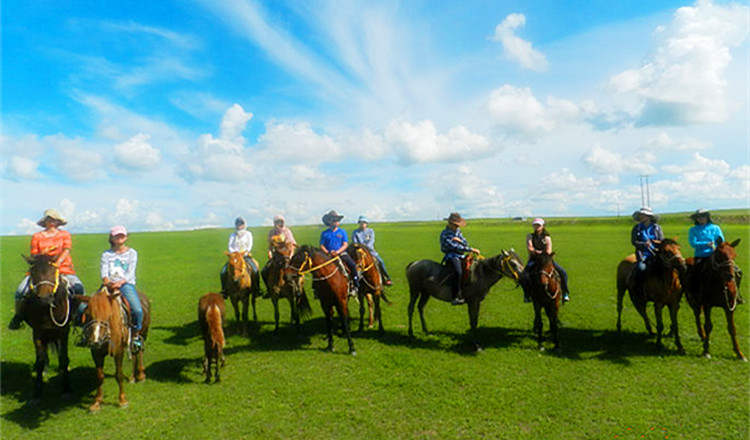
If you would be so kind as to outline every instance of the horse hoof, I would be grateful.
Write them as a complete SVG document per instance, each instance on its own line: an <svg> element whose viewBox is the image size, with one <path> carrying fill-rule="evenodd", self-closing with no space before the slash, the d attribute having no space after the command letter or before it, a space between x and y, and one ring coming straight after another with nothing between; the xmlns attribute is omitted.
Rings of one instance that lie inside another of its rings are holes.
<svg viewBox="0 0 750 440"><path fill-rule="evenodd" d="M96 402L89 407L89 411L92 412L96 412L100 410L101 408L101 407L100 403Z"/></svg>
<svg viewBox="0 0 750 440"><path fill-rule="evenodd" d="M738 358L739 360L744 362L748 362L748 359L747 358L743 356L739 356Z"/></svg>
<svg viewBox="0 0 750 440"><path fill-rule="evenodd" d="M546 351L545 347L540 345L538 348L539 352L544 352Z"/></svg>
<svg viewBox="0 0 750 440"><path fill-rule="evenodd" d="M120 408L127 408L129 406L129 402L127 401L123 401L125 402L120 402L119 405Z"/></svg>
<svg viewBox="0 0 750 440"><path fill-rule="evenodd" d="M351 352L350 350L350 355L352 356L356 356L357 354L358 353L354 350L352 350Z"/></svg>
<svg viewBox="0 0 750 440"><path fill-rule="evenodd" d="M711 355L710 354L706 352L707 353L703 353L702 355L705 359L709 360L711 359Z"/></svg>

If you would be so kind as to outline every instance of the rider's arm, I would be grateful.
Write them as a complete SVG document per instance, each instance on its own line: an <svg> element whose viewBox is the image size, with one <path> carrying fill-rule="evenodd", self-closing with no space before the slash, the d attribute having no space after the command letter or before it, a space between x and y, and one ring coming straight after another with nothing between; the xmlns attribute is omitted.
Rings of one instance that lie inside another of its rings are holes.
<svg viewBox="0 0 750 440"><path fill-rule="evenodd" d="M550 255L552 252L552 241L550 236L548 235L546 238L546 249L545 251L547 255Z"/></svg>

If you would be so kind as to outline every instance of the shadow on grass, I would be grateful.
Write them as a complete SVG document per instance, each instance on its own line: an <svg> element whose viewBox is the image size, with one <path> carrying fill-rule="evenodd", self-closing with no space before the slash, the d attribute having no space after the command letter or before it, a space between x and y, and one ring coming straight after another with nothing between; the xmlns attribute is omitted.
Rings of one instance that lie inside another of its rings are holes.
<svg viewBox="0 0 750 440"><path fill-rule="evenodd" d="M201 374L202 368L202 352L200 357L188 358L174 358L155 362L148 365L146 371L148 380L153 380L158 382L175 383L195 383L202 380Z"/></svg>
<svg viewBox="0 0 750 440"><path fill-rule="evenodd" d="M7 423L13 423L25 429L34 429L39 427L53 415L74 408L83 408L87 404L93 401L92 394L97 388L95 368L79 367L71 369L69 373L70 381L73 391L71 395L61 396L62 378L56 369L50 369L50 375L46 377L44 389L40 401L36 402L32 401L33 386L35 378L31 364L12 362L0 362L0 376L2 376L2 386L0 393L3 397L15 399L24 405L2 415L2 420Z"/></svg>

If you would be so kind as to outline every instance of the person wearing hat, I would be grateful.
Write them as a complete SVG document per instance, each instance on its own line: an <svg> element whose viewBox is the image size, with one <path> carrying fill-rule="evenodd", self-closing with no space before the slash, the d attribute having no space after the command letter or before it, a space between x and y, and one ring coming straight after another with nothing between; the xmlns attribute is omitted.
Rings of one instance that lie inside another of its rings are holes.
<svg viewBox="0 0 750 440"><path fill-rule="evenodd" d="M297 245L296 241L290 229L285 224L285 218L280 214L273 217L273 228L269 230L267 237L268 247L268 259L261 272L261 276L266 284L268 283L268 271L273 261L277 259L284 260L291 258ZM270 296L270 291L265 294Z"/></svg>
<svg viewBox="0 0 750 440"><path fill-rule="evenodd" d="M71 234L67 231L58 228L68 223L56 209L47 209L37 224L45 230L36 233L32 236L30 248L31 255L49 255L54 257L60 273L67 281L70 295L85 295L85 290L73 267L71 255L72 241ZM20 329L23 324L26 296L29 291L29 277L27 274L18 287L15 294L15 313L8 327L13 330Z"/></svg>
<svg viewBox="0 0 750 440"><path fill-rule="evenodd" d="M346 231L339 227L340 221L344 216L337 214L336 211L332 210L322 217L322 221L328 228L321 233L320 240L320 248L329 255L333 257L337 256L345 263L349 270L352 282L352 286L349 292L349 296L355 296L359 287L359 278L356 264L347 252L348 244L348 235Z"/></svg>
<svg viewBox="0 0 750 440"><path fill-rule="evenodd" d="M250 267L253 272L258 272L259 269L256 262L252 257L251 252L253 244L253 236L251 232L246 229L246 222L244 218L240 216L235 219L235 231L230 235L228 245L228 252L232 253L239 252L243 254L246 264ZM226 287L227 263L225 263L220 273L221 287L221 294L226 298L227 295L225 287ZM251 288L256 295L260 293L260 286L254 285Z"/></svg>
<svg viewBox="0 0 750 440"><path fill-rule="evenodd" d="M136 351L141 350L143 342L141 336L143 317L143 308L138 294L136 290L136 270L138 259L138 252L125 244L128 238L128 233L125 227L120 224L111 228L109 235L110 248L102 253L100 260L100 273L102 284L112 291L119 290L129 304L131 313L131 346Z"/></svg>
<svg viewBox="0 0 750 440"><path fill-rule="evenodd" d="M529 273L526 271L534 265L533 256L541 254L552 255L552 242L551 237L545 226L545 221L541 218L536 218L532 223L533 231L527 235L526 240L527 249L529 256L527 264L522 274L522 283L529 283ZM553 264L555 268L560 275L563 298L565 302L569 301L568 279L567 272L557 262L553 260ZM531 302L531 298L524 289L524 302Z"/></svg>
<svg viewBox="0 0 750 440"><path fill-rule="evenodd" d="M368 227L369 221L366 216L362 215L358 217L358 223L359 227L352 233L352 242L366 247L379 264L380 272L384 279L384 286L392 286L392 282L386 268L383 260L375 249L374 247L375 239L375 231Z"/></svg>
<svg viewBox="0 0 750 440"><path fill-rule="evenodd" d="M688 284L693 286L700 283L700 277L704 269L705 263L712 254L718 245L726 240L720 227L712 221L711 213L704 209L697 209L690 217L694 224L689 230L689 244L694 250L694 258L692 262L692 268ZM735 265L735 275L736 281L738 288L742 277L742 273L738 266ZM741 296L737 298L741 301Z"/></svg>
<svg viewBox="0 0 750 440"><path fill-rule="evenodd" d="M651 258L657 253L659 246L664 238L663 231L658 223L659 217L652 212L650 208L643 207L633 213L633 219L637 222L631 231L631 243L635 248L636 261L637 263L633 274L636 292L643 294L642 286L646 271Z"/></svg>
<svg viewBox="0 0 750 440"><path fill-rule="evenodd" d="M446 217L447 225L440 235L440 244L441 250L444 254L443 262L454 270L453 299L451 303L454 305L459 305L465 303L462 293L462 261L464 257L464 253L471 252L479 254L479 250L471 247L465 237L463 236L460 228L466 225L466 221L458 212L452 212L447 219Z"/></svg>

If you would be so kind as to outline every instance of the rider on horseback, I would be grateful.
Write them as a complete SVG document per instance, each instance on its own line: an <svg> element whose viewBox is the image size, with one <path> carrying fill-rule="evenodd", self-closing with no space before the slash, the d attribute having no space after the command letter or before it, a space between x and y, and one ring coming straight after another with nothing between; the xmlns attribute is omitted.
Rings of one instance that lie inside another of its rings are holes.
<svg viewBox="0 0 750 440"><path fill-rule="evenodd" d="M529 258L522 274L521 281L522 286L530 281L530 273L529 269L534 266L534 256L541 254L552 255L552 242L551 237L545 227L545 221L541 218L536 218L532 223L533 231L527 235L526 241ZM554 259L552 262L560 277L563 299L566 302L570 300L568 287L567 283L568 279L567 273ZM531 302L531 298L524 288L524 302Z"/></svg>
<svg viewBox="0 0 750 440"><path fill-rule="evenodd" d="M138 254L136 250L124 244L129 236L124 226L119 225L111 228L109 238L110 248L102 253L100 261L100 275L103 283L111 292L119 290L126 300L130 308L130 323L132 331L131 346L133 351L139 351L142 347L143 341L141 335L143 316L143 308L135 286L136 282L136 277L135 273L138 259Z"/></svg>
<svg viewBox="0 0 750 440"><path fill-rule="evenodd" d="M244 217L237 217L235 220L235 231L229 236L228 251L231 253L238 252L242 253L246 264L254 272L258 272L258 267L252 256L251 252L253 244L253 237L251 232L246 229L246 223ZM227 276L227 264L225 263L221 270L220 276L221 286L221 294L225 299L227 296L226 288ZM260 294L260 286L254 284L252 288L254 295Z"/></svg>
<svg viewBox="0 0 750 440"><path fill-rule="evenodd" d="M326 253L332 257L338 256L348 267L352 283L352 287L349 291L349 296L356 296L359 285L359 278L356 264L346 251L348 247L348 237L347 232L339 227L340 221L344 216L338 215L336 211L332 210L322 217L322 221L328 228L321 233L320 240L320 248Z"/></svg>
<svg viewBox="0 0 750 440"><path fill-rule="evenodd" d="M465 258L464 253L471 252L479 254L479 250L470 246L465 238L462 234L460 228L466 225L466 221L458 212L452 212L447 219L443 219L448 221L445 229L441 232L440 239L441 250L444 254L443 262L448 266L453 268L455 276L453 282L453 299L451 303L454 305L459 305L465 303L462 293L462 260Z"/></svg>
<svg viewBox="0 0 750 440"><path fill-rule="evenodd" d="M664 238L663 232L661 228L658 224L659 216L655 215L649 207L643 207L639 210L634 212L632 216L638 223L631 229L631 243L635 248L635 252L637 264L633 273L634 291L642 295L643 293L643 282L647 268L650 263L650 259L657 253L659 246Z"/></svg>
<svg viewBox="0 0 750 440"><path fill-rule="evenodd" d="M58 267L60 275L67 281L69 291L71 296L75 294L85 295L85 291L81 281L77 276L74 270L70 253L72 245L71 233L57 228L68 223L55 209L46 209L42 218L36 224L45 229L32 235L30 254L35 255L45 255L56 256L55 261ZM23 324L26 294L30 291L29 277L27 274L18 287L15 294L15 314L7 327L12 330L20 329Z"/></svg>
<svg viewBox="0 0 750 440"><path fill-rule="evenodd" d="M268 260L261 272L261 277L268 286L268 273L272 264L282 262L282 268L285 263L292 255L298 246L290 229L285 226L285 218L281 215L276 215L273 220L274 227L269 232L267 236L268 246ZM270 289L265 296L271 296Z"/></svg>
<svg viewBox="0 0 750 440"><path fill-rule="evenodd" d="M698 209L689 217L694 221L694 226L689 229L689 243L694 249L694 258L691 263L688 259L688 264L693 266L688 279L688 287L700 285L700 278L705 269L706 263L709 259L718 245L725 241L723 233L720 227L712 221L711 214L708 210ZM734 268L737 287L739 287L742 276L740 268L735 264ZM738 302L744 302L739 295L739 288L738 291Z"/></svg>
<svg viewBox="0 0 750 440"><path fill-rule="evenodd" d="M363 215L361 215L358 220L359 228L352 233L352 243L364 246L376 260L379 264L380 272L383 277L385 286L391 286L392 282L385 267L385 264L382 258L374 248L375 236L375 230L368 228L369 220Z"/></svg>

